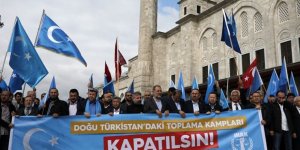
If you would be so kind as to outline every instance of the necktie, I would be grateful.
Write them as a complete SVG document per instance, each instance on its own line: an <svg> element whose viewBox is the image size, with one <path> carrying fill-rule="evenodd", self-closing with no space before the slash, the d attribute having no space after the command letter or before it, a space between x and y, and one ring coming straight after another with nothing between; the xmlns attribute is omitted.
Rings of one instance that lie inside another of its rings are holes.
<svg viewBox="0 0 300 150"><path fill-rule="evenodd" d="M237 103L235 103L235 110L239 110Z"/></svg>
<svg viewBox="0 0 300 150"><path fill-rule="evenodd" d="M47 115L49 115L51 111L52 106L53 108L54 102L55 101L51 101L49 105L48 112L47 110Z"/></svg>
<svg viewBox="0 0 300 150"><path fill-rule="evenodd" d="M25 110L25 115L28 116L29 114L29 110L28 106Z"/></svg>

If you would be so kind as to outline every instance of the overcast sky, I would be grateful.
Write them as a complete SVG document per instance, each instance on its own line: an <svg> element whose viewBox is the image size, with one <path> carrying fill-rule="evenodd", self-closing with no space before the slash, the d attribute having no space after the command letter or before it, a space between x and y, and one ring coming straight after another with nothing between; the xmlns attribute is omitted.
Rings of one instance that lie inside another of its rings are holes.
<svg viewBox="0 0 300 150"><path fill-rule="evenodd" d="M66 32L77 46L88 64L87 68L77 60L72 58L63 56L41 48L35 48L50 73L37 85L37 96L40 97L40 94L48 90L52 77L55 76L57 87L60 93L60 98L66 100L68 97L68 91L72 88L77 88L81 96L86 97L87 86L90 75L94 73L94 86L103 83L104 65L105 59L114 78L114 50L115 38L118 36L119 48L126 60L136 56L138 51L139 13L140 5L139 0L50 0L0 0L0 13L5 26L0 29L0 63L2 67L4 58L8 45L16 16L18 16L31 41L34 42L38 29L43 9L45 9L46 13L62 30ZM167 31L176 26L175 22L178 20L178 8L177 4L178 0L159 0L158 17L158 31ZM9 53L5 63L3 78L8 84L12 71L8 63L10 55ZM28 86L26 86L26 91L32 89Z"/></svg>

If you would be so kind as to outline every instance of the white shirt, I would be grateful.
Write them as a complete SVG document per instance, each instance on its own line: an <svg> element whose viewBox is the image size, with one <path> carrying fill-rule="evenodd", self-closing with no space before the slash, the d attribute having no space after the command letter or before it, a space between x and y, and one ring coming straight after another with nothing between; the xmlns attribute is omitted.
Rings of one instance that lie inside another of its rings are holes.
<svg viewBox="0 0 300 150"><path fill-rule="evenodd" d="M299 115L300 113L300 107L296 106L296 110L297 108Z"/></svg>
<svg viewBox="0 0 300 150"><path fill-rule="evenodd" d="M160 99L157 99L153 97L157 106L160 111L162 110L162 103Z"/></svg>
<svg viewBox="0 0 300 150"><path fill-rule="evenodd" d="M177 110L181 110L181 106L179 102L175 102L175 104L177 108Z"/></svg>
<svg viewBox="0 0 300 150"><path fill-rule="evenodd" d="M241 110L241 107L239 103L235 103L233 102L231 103L232 107L232 111L236 111L236 106L237 104L238 110Z"/></svg>
<svg viewBox="0 0 300 150"><path fill-rule="evenodd" d="M116 115L120 114L120 108L118 109L114 109L114 115Z"/></svg>
<svg viewBox="0 0 300 150"><path fill-rule="evenodd" d="M77 102L76 102L73 104L70 103L69 108L69 115L72 116L76 115L77 111Z"/></svg>
<svg viewBox="0 0 300 150"><path fill-rule="evenodd" d="M199 106L198 102L193 102L192 100L193 108L194 113L195 112L199 112L200 110L199 111Z"/></svg>
<svg viewBox="0 0 300 150"><path fill-rule="evenodd" d="M279 105L281 112L281 126L283 131L289 131L287 120L285 113L283 109L283 105L280 105L279 103Z"/></svg>

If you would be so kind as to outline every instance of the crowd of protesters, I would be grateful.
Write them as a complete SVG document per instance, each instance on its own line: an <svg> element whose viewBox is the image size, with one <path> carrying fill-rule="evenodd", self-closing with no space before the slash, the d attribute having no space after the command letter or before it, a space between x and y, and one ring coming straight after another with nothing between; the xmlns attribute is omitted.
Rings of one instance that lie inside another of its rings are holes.
<svg viewBox="0 0 300 150"><path fill-rule="evenodd" d="M26 96L19 92L13 94L8 91L1 91L1 105L0 109L1 121L1 136L0 141L1 149L6 150L8 147L10 129L14 127L11 121L13 116L38 116L36 117L51 116L56 117L70 115L83 115L87 118L94 116L100 117L102 115L107 114L112 116L120 114L152 113L157 114L160 119L163 115L167 117L170 113L175 113L184 119L187 113L192 113L195 115L216 113L217 114L227 111L238 111L244 109L260 109L262 113L262 119L260 123L264 126L267 145L268 149L279 150L285 149L286 150L300 150L300 98L291 93L286 93L283 91L279 91L274 95L268 96L268 103L263 103L264 95L264 91L256 91L247 97L246 91L243 87L242 82L239 82L239 87L231 92L229 96L229 108L224 109L219 103L219 89L217 84L215 92L211 92L208 97L208 103L204 102L203 97L198 89L192 89L190 95L190 99L185 101L181 99L181 91L171 87L165 95L163 95L161 86L157 85L153 86L152 90L144 91L144 93L138 92L131 93L129 91L125 93L124 100L119 97L114 97L112 93L104 93L99 99L97 90L93 88L89 88L86 99L81 97L77 89L70 89L68 101L60 100L58 89L54 88L50 89L48 99L45 104L40 105L40 99L36 97L36 90L28 91ZM41 99L46 95L43 92Z"/></svg>

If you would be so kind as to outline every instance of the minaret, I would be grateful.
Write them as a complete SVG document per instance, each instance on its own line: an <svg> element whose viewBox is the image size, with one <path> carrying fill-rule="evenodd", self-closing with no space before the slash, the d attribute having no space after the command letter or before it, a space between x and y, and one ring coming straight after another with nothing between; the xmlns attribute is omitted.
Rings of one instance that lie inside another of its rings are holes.
<svg viewBox="0 0 300 150"><path fill-rule="evenodd" d="M136 88L142 92L147 89L151 89L153 83L152 79L153 73L152 56L153 44L153 40L152 35L154 35L157 31L157 0L141 0L140 3L140 12L139 33L139 38L138 59L138 72L139 72L135 78L136 86Z"/></svg>

